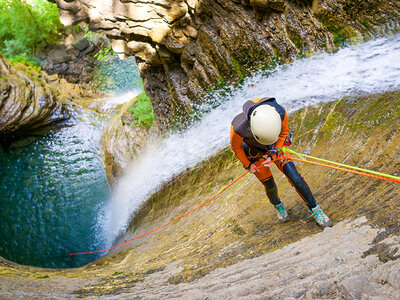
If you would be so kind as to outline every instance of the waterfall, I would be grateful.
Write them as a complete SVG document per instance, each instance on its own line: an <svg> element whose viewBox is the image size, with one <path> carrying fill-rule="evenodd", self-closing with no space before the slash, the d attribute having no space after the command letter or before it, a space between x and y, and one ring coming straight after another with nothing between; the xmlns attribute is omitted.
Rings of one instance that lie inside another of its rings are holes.
<svg viewBox="0 0 400 300"><path fill-rule="evenodd" d="M308 105L335 100L345 96L355 96L361 93L369 93L400 89L400 34L370 41L359 45L345 48L333 54L321 53L309 58L296 61L290 65L278 66L268 78L260 73L246 79L242 87L236 90L232 90L229 96L225 96L215 93L220 105L203 116L200 121L183 132L174 133L160 141L149 142L146 148L140 156L131 163L126 175L119 180L107 205L105 217L100 220L104 229L104 233L109 245L127 228L130 218L137 208L158 189L161 185L188 168L192 167L206 158L218 152L229 144L230 123L234 116L239 113L244 102L253 98L269 96L274 98L290 112Z"/></svg>

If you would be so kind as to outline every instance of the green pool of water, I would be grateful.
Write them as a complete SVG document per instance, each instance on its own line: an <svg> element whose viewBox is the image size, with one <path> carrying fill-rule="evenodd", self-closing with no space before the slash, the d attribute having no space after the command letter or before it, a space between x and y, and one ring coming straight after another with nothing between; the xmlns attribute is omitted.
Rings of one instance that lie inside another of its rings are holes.
<svg viewBox="0 0 400 300"><path fill-rule="evenodd" d="M37 137L30 145L22 148L0 150L0 255L9 260L22 264L53 268L79 267L97 258L97 254L68 257L69 252L83 251L105 247L100 226L104 207L109 195L109 189L100 152L101 127L93 116L91 121L79 121L76 125L60 129L41 137Z"/></svg>

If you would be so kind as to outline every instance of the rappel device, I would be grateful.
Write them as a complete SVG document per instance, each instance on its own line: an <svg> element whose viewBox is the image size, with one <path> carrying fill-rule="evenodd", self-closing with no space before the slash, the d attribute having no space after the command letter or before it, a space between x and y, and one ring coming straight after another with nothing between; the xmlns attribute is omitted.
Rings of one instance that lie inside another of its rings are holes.
<svg viewBox="0 0 400 300"><path fill-rule="evenodd" d="M284 146L288 147L289 146L291 145L292 141L293 134L291 131L288 136L286 138L284 142Z"/></svg>

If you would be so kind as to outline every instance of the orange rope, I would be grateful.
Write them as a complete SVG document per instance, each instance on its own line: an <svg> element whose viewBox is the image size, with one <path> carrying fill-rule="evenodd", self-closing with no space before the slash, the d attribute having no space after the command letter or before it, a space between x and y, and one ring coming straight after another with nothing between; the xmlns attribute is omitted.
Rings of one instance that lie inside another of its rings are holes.
<svg viewBox="0 0 400 300"><path fill-rule="evenodd" d="M231 186L247 174L250 172L246 172L244 173L229 184L211 198L206 201L200 205L181 215L158 227L150 231L138 236L132 238L126 241L106 249L97 250L77 253L70 253L69 256L80 255L108 251L128 243L132 241L148 235L165 227L177 220L195 211L208 203L214 199ZM400 180L372 174L362 172L344 168L329 165L292 157L290 159L302 162L310 163L311 164L321 166L352 173L379 179L400 183ZM284 155L280 154L277 159L272 160L271 163L276 161L281 160ZM257 169L264 166L260 166L255 169Z"/></svg>
<svg viewBox="0 0 400 300"><path fill-rule="evenodd" d="M294 160L309 163L315 165L326 167L334 169L352 173L356 174L370 177L384 180L389 181L400 183L400 180L395 179L377 175L372 174L358 171L353 170L339 167L329 165L315 162L297 158L291 157L292 160Z"/></svg>
<svg viewBox="0 0 400 300"><path fill-rule="evenodd" d="M88 254L92 253L103 252L111 250L120 246L128 243L132 241L140 238L150 234L163 228L167 226L173 222L189 214L205 205L214 199L231 186L247 174L250 173L246 171L245 173L244 173L225 187L211 198L206 201L200 205L181 215L158 227L150 231L138 236L132 238L126 241L106 249L97 250L84 252L76 253L69 253L69 256ZM280 158L271 161L271 163L275 161L280 160ZM262 166L255 168L258 169L264 166Z"/></svg>
<svg viewBox="0 0 400 300"><path fill-rule="evenodd" d="M143 234L130 239L124 242L111 247L107 249L97 250L85 252L77 253L70 253L69 256L86 254L100 252L108 251L115 248L147 235L151 233L159 230L165 227L173 222L198 209L205 205L214 199L228 188L231 186L248 173L247 171L240 176L232 182L211 198L206 201L200 205L185 213L179 216L164 224L159 227L152 230Z"/></svg>

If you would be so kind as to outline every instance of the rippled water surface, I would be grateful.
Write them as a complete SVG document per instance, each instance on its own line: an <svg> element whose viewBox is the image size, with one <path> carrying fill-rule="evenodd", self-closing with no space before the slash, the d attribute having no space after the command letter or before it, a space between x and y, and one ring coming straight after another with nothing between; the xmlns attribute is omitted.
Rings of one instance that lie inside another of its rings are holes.
<svg viewBox="0 0 400 300"><path fill-rule="evenodd" d="M99 155L100 136L101 132L98 127L81 122L75 126L65 128L42 137L38 137L28 146L23 148L4 150L0 152L1 173L0 178L0 216L1 220L0 235L1 240L0 249L0 255L8 259L19 263L45 267L69 267L82 265L94 259L95 255L70 259L66 255L71 251L96 247L102 247L104 243L97 225L98 216L103 213L104 203L110 193L102 161Z"/></svg>

